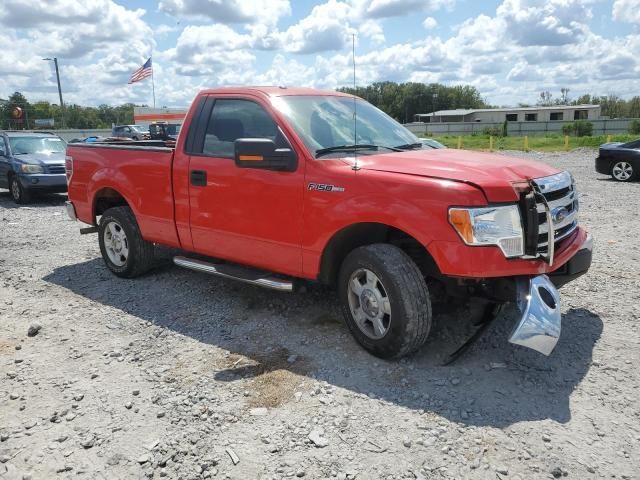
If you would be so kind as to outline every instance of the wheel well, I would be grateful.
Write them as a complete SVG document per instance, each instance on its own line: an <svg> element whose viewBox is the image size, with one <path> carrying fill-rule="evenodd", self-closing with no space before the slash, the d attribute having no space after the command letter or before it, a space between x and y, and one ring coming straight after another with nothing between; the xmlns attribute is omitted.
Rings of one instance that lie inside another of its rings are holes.
<svg viewBox="0 0 640 480"><path fill-rule="evenodd" d="M336 282L340 267L346 256L353 250L359 247L377 243L387 243L397 246L410 256L418 266L425 277L440 274L437 266L425 247L413 237L399 229L381 223L358 223L345 228L334 235L325 248L321 260L319 280L326 284L332 284Z"/></svg>
<svg viewBox="0 0 640 480"><path fill-rule="evenodd" d="M125 198L116 190L109 188L104 188L97 192L94 198L94 219L98 216L102 215L109 208L120 206L129 206L129 205Z"/></svg>

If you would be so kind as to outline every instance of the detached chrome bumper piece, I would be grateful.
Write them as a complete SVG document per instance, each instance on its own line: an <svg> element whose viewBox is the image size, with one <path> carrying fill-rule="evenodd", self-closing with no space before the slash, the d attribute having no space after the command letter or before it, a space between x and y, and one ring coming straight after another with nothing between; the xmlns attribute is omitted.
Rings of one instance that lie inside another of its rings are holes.
<svg viewBox="0 0 640 480"><path fill-rule="evenodd" d="M519 285L518 302L518 307L522 314L510 337L508 342L530 348L548 356L552 352L560 337L561 329L560 294L547 275L538 275Z"/></svg>
<svg viewBox="0 0 640 480"><path fill-rule="evenodd" d="M73 221L77 221L77 217L73 203L70 201L66 201L65 204L66 211L69 218Z"/></svg>

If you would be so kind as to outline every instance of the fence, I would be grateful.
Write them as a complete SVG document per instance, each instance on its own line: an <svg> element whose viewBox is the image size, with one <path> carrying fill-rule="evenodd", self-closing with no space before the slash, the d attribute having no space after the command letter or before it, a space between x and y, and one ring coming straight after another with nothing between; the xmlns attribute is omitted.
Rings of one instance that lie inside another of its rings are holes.
<svg viewBox="0 0 640 480"><path fill-rule="evenodd" d="M487 129L496 129L502 130L504 123L482 122L437 122L433 123L413 122L404 125L415 134L424 136L465 135L481 134ZM543 122L507 122L508 134L515 136L530 136L550 134L562 134L562 126L573 122L559 121L547 121ZM607 120L589 120L593 125L593 135L625 134L629 132L629 126L633 119L615 120L605 119Z"/></svg>

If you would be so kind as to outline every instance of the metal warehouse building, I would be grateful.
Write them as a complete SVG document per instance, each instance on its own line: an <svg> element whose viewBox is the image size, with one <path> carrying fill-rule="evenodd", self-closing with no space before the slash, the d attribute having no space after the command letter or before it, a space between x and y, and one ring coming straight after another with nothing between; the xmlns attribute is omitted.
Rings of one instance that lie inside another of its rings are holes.
<svg viewBox="0 0 640 480"><path fill-rule="evenodd" d="M571 106L546 106L487 109L465 109L443 110L425 114L415 114L415 121L427 123L460 122L476 122L503 123L505 120L509 122L536 122L559 121L590 120L598 120L601 115L601 107L597 105L573 105Z"/></svg>

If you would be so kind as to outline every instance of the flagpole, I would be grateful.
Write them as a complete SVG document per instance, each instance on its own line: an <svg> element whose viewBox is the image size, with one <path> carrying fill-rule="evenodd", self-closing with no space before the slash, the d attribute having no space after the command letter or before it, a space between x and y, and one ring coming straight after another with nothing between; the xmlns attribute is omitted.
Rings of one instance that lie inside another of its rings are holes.
<svg viewBox="0 0 640 480"><path fill-rule="evenodd" d="M153 101L153 106L155 109L156 105L155 92L154 75L154 72L152 56L151 55L152 71L152 83Z"/></svg>

